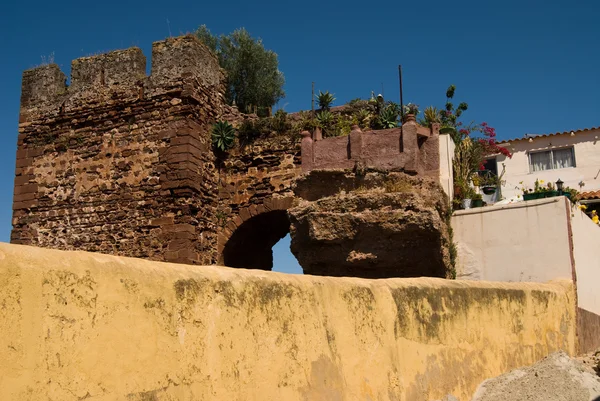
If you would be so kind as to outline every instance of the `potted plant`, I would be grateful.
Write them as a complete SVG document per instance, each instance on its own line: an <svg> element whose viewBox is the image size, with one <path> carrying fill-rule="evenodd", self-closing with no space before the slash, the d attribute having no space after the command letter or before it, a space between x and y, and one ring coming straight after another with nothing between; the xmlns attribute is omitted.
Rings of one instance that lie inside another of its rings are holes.
<svg viewBox="0 0 600 401"><path fill-rule="evenodd" d="M471 207L475 208L484 206L483 205L483 198L481 194L475 194L472 196L471 203Z"/></svg>
<svg viewBox="0 0 600 401"><path fill-rule="evenodd" d="M573 202L574 202L578 199L577 198L579 192L575 189L569 188L571 187L567 187L563 189L562 194L563 195L565 196Z"/></svg>
<svg viewBox="0 0 600 401"><path fill-rule="evenodd" d="M463 197L461 201L461 205L463 209L470 209L472 206L472 201L476 194L473 188L469 186L467 186L463 189L462 194L463 192Z"/></svg>
<svg viewBox="0 0 600 401"><path fill-rule="evenodd" d="M554 197L560 194L556 189L553 183L551 182L544 185L544 180L535 179L537 180L534 183L534 188L530 189L522 186L523 196L524 201L537 199Z"/></svg>
<svg viewBox="0 0 600 401"><path fill-rule="evenodd" d="M406 121L411 120L415 120L415 116L419 113L419 106L415 104L409 103L403 106L403 110L404 120Z"/></svg>

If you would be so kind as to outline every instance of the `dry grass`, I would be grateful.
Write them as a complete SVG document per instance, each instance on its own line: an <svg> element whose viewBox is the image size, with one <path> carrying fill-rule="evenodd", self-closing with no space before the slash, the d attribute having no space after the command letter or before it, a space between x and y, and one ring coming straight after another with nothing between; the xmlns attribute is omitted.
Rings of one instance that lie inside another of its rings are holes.
<svg viewBox="0 0 600 401"><path fill-rule="evenodd" d="M377 186L369 186L361 185L354 189L349 192L356 193L404 193L413 191L413 185L409 182L397 179L389 178L379 185Z"/></svg>
<svg viewBox="0 0 600 401"><path fill-rule="evenodd" d="M410 192L414 189L411 183L406 181L394 179L389 179L384 182L384 189L386 193L400 192L401 193Z"/></svg>

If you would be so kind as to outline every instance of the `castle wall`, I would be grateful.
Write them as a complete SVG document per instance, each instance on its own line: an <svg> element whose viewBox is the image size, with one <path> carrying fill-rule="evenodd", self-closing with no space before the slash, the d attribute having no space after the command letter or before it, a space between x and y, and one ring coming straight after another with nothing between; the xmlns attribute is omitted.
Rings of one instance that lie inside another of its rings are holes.
<svg viewBox="0 0 600 401"><path fill-rule="evenodd" d="M378 280L301 276L207 266L203 268L81 252L68 252L0 243L0 399L13 400L204 400L327 400L364 399L412 401L439 399L448 392L467 400L481 381L517 367L530 364L560 348L572 354L575 346L575 298L570 281L549 284L469 282L438 279L398 279Z"/></svg>
<svg viewBox="0 0 600 401"><path fill-rule="evenodd" d="M272 247L289 232L289 221L285 210L292 206L293 199L292 182L301 174L299 137L288 135L260 139L248 146L231 150L229 155L221 164L219 175L218 240L217 248L219 256L219 263L234 267L256 268L270 270L272 266Z"/></svg>
<svg viewBox="0 0 600 401"><path fill-rule="evenodd" d="M135 48L73 60L70 85L66 86L66 77L55 64L24 71L23 76L11 242L61 249L80 249L160 260L207 264L216 262L216 216L218 178L211 149L210 125L223 109L223 74L215 57L195 38L188 36L153 43L151 75L146 77L146 60L140 49Z"/></svg>

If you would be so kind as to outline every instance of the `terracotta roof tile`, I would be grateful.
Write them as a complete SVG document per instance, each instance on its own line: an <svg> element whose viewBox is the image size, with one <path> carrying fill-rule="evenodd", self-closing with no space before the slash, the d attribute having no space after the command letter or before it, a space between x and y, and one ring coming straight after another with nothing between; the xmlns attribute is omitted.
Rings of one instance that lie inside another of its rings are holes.
<svg viewBox="0 0 600 401"><path fill-rule="evenodd" d="M598 190L594 191L582 192L579 194L580 199L585 200L596 199L600 199L600 190Z"/></svg>
<svg viewBox="0 0 600 401"><path fill-rule="evenodd" d="M522 137L498 141L499 144L510 142L529 140L530 138L534 140L538 138L543 138L552 136L568 134L573 133L577 133L591 131L600 129L600 125L599 127L594 127L568 131L552 133L536 135L529 135L527 134Z"/></svg>

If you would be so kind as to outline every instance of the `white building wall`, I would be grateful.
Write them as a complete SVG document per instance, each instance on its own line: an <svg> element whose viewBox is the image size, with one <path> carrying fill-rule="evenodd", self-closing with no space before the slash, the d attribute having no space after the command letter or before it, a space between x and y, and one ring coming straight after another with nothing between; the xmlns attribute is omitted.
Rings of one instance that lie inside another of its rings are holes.
<svg viewBox="0 0 600 401"><path fill-rule="evenodd" d="M453 181L453 162L455 149L455 145L450 135L444 134L439 134L440 174L439 180L442 187L451 201L453 198L453 192L454 188Z"/></svg>
<svg viewBox="0 0 600 401"><path fill-rule="evenodd" d="M457 278L492 281L522 282L545 282L555 279L572 279L572 267L565 196L518 203L456 211L452 219L454 238L458 251L457 270ZM600 247L600 240L595 247Z"/></svg>
<svg viewBox="0 0 600 401"><path fill-rule="evenodd" d="M573 248L576 272L578 303L579 307L593 313L600 315L600 258L598 254L600 246L600 227L591 221L591 219L577 208L573 208L571 220L574 247Z"/></svg>
<svg viewBox="0 0 600 401"><path fill-rule="evenodd" d="M545 137L533 138L532 142L525 140L512 141L507 147L513 154L512 159L501 156L497 158L498 172L502 171L502 162L507 168L503 178L505 184L502 188L502 196L507 199L516 198L522 194L521 187L533 188L536 179L546 182L555 182L560 178L569 187L582 191L591 191L600 189L600 129L578 132L573 135L563 134ZM569 146L574 146L576 167L530 172L528 152L532 152L563 148ZM580 181L586 183L583 188L578 187Z"/></svg>

